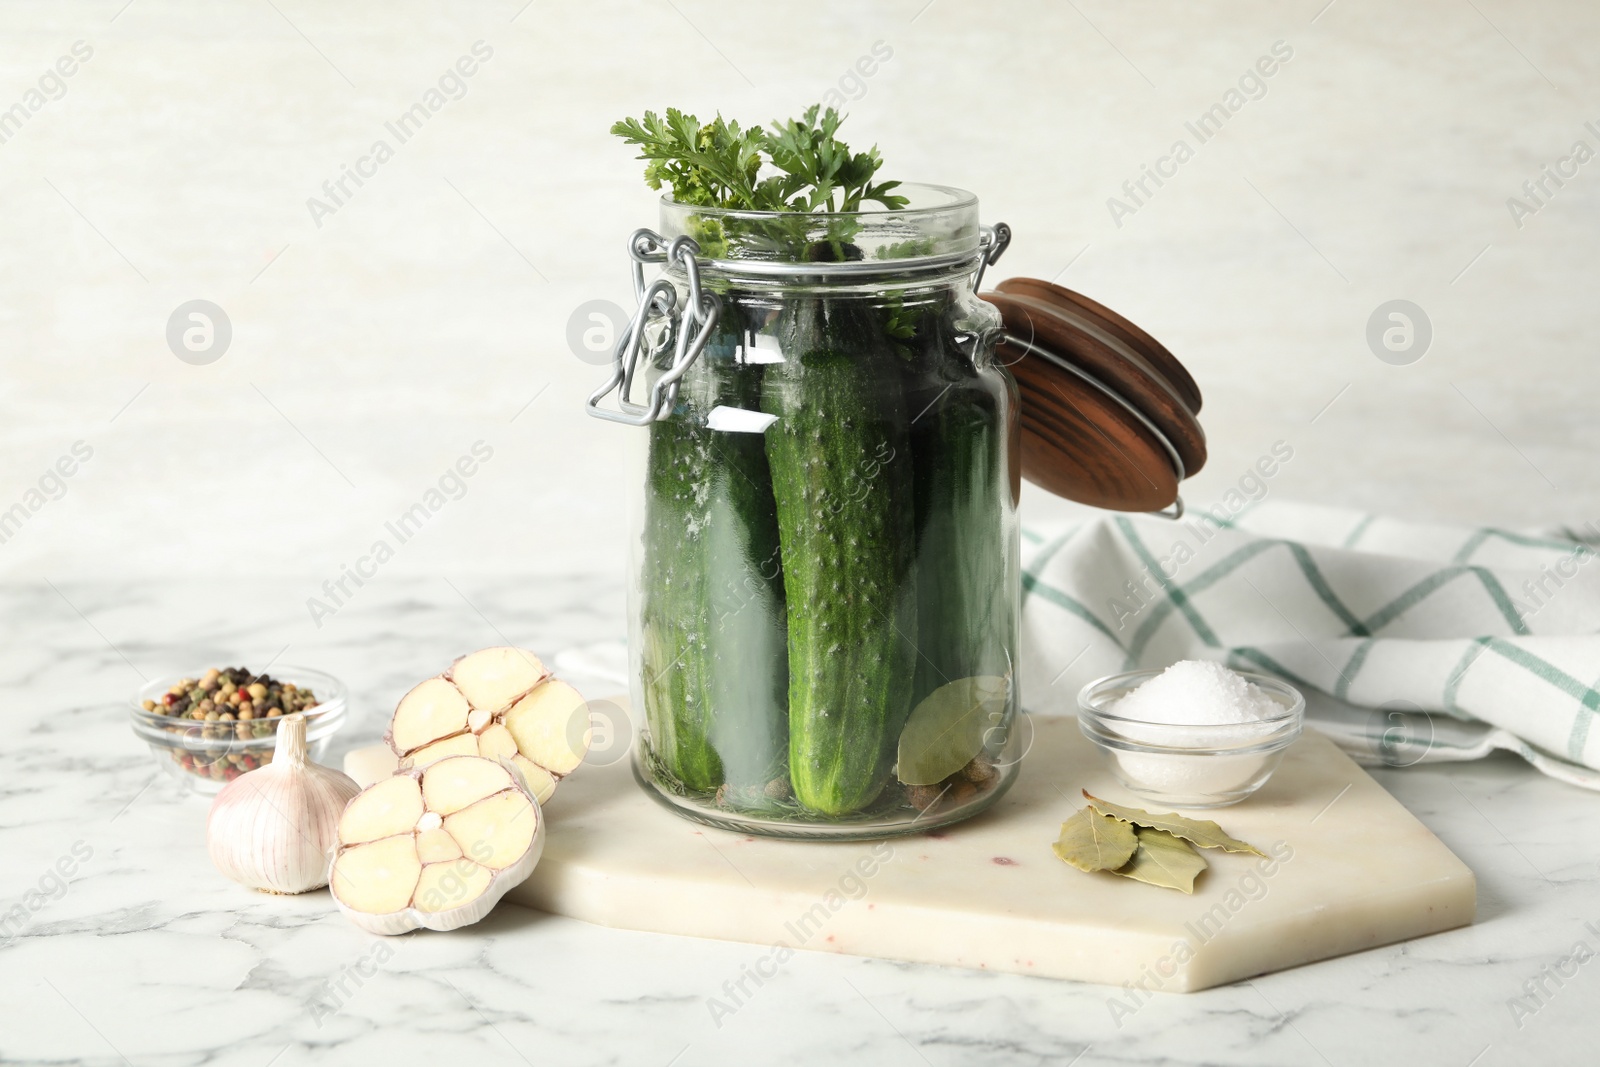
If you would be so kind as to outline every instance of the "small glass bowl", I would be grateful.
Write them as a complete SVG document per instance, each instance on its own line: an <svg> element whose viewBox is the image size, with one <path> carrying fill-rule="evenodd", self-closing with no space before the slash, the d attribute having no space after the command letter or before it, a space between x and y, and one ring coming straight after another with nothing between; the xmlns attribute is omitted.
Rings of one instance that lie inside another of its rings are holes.
<svg viewBox="0 0 1600 1067"><path fill-rule="evenodd" d="M1122 718L1107 710L1119 699L1163 671L1143 670L1109 676L1087 684L1078 695L1080 731L1102 752L1119 783L1139 796L1178 808L1199 809L1222 807L1244 800L1264 784L1278 766L1284 751L1302 731L1305 703L1300 691L1276 678L1253 672L1238 672L1283 708L1280 714L1239 724L1203 725L1177 725Z"/></svg>
<svg viewBox="0 0 1600 1067"><path fill-rule="evenodd" d="M136 735L147 742L160 767L189 789L204 794L213 794L242 772L271 762L282 716L257 719L242 723L205 722L165 715L143 709L143 700L158 701L183 678L200 678L203 669L157 678L143 685L132 700L131 723ZM268 671L273 678L311 691L319 703L299 713L306 717L308 757L318 762L331 736L343 725L347 710L347 688L333 676L313 669L283 666ZM249 736L240 738L241 726Z"/></svg>

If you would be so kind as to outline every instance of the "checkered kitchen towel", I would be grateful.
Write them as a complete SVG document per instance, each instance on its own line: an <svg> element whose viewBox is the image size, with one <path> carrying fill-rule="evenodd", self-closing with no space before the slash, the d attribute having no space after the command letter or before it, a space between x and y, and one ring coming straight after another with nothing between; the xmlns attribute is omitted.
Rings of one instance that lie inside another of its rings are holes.
<svg viewBox="0 0 1600 1067"><path fill-rule="evenodd" d="M1077 689L1101 675L1202 657L1281 676L1307 693L1308 719L1361 760L1400 766L1425 760L1478 758L1496 749L1514 750L1546 774L1600 790L1600 727L1592 726L1600 699L1600 534L1594 525L1538 535L1499 529L1426 525L1316 506L1269 502L1234 516L1221 507L1174 522L1149 516L1105 516L1064 528L1031 527L1024 534L1022 693L1030 712L1074 714Z"/></svg>

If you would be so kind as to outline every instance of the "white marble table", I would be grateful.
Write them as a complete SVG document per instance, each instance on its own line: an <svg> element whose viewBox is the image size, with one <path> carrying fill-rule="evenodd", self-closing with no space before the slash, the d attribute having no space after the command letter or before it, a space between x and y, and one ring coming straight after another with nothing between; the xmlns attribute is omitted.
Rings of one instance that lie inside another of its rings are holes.
<svg viewBox="0 0 1600 1067"><path fill-rule="evenodd" d="M432 1062L600 1064L1078 1064L1445 1065L1592 1062L1598 963L1580 966L1533 1016L1514 1020L1510 1003L1582 940L1599 950L1600 803L1505 761L1379 774L1479 874L1481 923L1466 929L1193 996L1159 998L1117 1029L1100 988L803 954L719 1029L705 1003L752 958L752 948L598 929L509 907L455 937L410 939L373 969L373 942L329 912L326 898L265 900L218 880L201 849L202 803L170 794L124 724L122 702L141 678L218 659L303 661L343 676L357 692L346 744L367 740L404 686L457 652L508 637L543 651L619 636L623 431L580 413L598 370L568 347L568 322L590 299L627 300L623 237L655 216L636 163L604 131L619 116L673 105L763 122L847 84L852 138L879 144L897 177L969 186L1017 235L996 273L1058 277L1147 325L1203 384L1211 461L1185 491L1195 507L1220 501L1277 440L1296 451L1267 492L1419 518L1516 526L1600 517L1593 339L1600 164L1590 163L1519 227L1505 201L1588 133L1600 80L1600 9L1585 0L1236 3L809 0L804 21L787 5L658 2L73 0L0 9L0 112L16 103L80 40L94 55L0 147L0 512L13 506L80 440L94 455L0 544L0 915L24 907L23 924L0 942L0 1061L154 1065ZM368 587L318 629L305 605L480 439L495 456ZM1113 220L1106 205L1280 39L1295 58L1134 215ZM481 39L494 58L333 217L313 218L306 204ZM1364 337L1373 309L1399 296L1423 305L1436 333L1426 358L1406 367L1379 362ZM174 308L200 297L225 308L233 345L209 367L179 361L164 338ZM879 41L894 55L858 88L843 79ZM1030 489L1030 522L1066 508ZM59 860L77 873L59 893L49 872ZM332 1017L313 1018L342 983Z"/></svg>
<svg viewBox="0 0 1600 1067"><path fill-rule="evenodd" d="M29 910L0 946L0 1061L140 1065L460 1062L594 1064L1064 1064L1183 1063L1309 1065L1391 1062L1449 1066L1589 1062L1597 964L1561 964L1579 941L1600 949L1597 799L1535 775L1510 758L1448 768L1381 771L1378 777L1478 873L1480 922L1460 930L1186 996L1159 995L1117 1026L1103 987L801 952L720 1026L708 1007L760 952L757 947L606 929L507 905L475 928L385 943L353 929L322 894L274 899L234 887L212 871L203 848L204 801L175 794L127 728L123 701L144 676L221 658L262 662L273 656L328 668L353 686L353 718L337 749L370 740L406 683L466 646L509 638L545 652L616 636L621 602L614 580L550 579L495 583L439 578L375 586L319 632L294 612L300 590L268 582L67 583L0 587L8 639L0 652L11 740L0 751L0 908ZM1514 1017L1510 1002L1541 976L1550 994L1536 1012ZM77 847L74 876L59 890L47 872ZM254 605L264 624L234 618L236 604Z"/></svg>

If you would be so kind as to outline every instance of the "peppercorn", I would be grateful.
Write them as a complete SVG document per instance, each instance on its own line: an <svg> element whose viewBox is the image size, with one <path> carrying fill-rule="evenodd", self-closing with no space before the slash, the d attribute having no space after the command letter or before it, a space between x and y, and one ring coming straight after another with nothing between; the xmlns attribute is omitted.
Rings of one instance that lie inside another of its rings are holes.
<svg viewBox="0 0 1600 1067"><path fill-rule="evenodd" d="M941 790L940 786L922 785L907 787L906 793L908 802L919 811L927 812L941 797Z"/></svg>
<svg viewBox="0 0 1600 1067"><path fill-rule="evenodd" d="M163 694L139 702L145 710L200 724L172 730L175 736L183 734L183 750L174 745L170 757L186 770L203 778L232 780L236 775L271 762L271 748L231 753L224 746L265 741L269 746L278 724L270 720L316 705L315 695L308 689L277 680L267 673L256 674L243 667L208 668L196 678L182 677ZM197 741L207 743L204 751L191 751Z"/></svg>
<svg viewBox="0 0 1600 1067"><path fill-rule="evenodd" d="M973 758L959 773L962 778L976 786L987 786L997 778L998 774L992 762L982 755Z"/></svg>

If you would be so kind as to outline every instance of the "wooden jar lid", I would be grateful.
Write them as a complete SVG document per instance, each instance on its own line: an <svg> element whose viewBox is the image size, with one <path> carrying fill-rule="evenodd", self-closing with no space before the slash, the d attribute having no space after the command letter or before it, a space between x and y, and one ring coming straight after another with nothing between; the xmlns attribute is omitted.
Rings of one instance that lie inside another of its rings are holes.
<svg viewBox="0 0 1600 1067"><path fill-rule="evenodd" d="M1034 278L1018 277L1000 282L996 287L999 291L1033 298L1063 309L1074 310L1095 321L1105 330L1119 337L1149 363L1154 364L1193 414L1198 415L1201 409L1202 397L1198 387L1191 375L1168 350L1144 330L1111 309L1086 296L1061 286Z"/></svg>
<svg viewBox="0 0 1600 1067"><path fill-rule="evenodd" d="M1196 416L1202 402L1197 384L1172 354L1136 325L1083 295L1038 279L1016 278L1000 283L999 291L980 294L1000 310L1006 331L996 353L1017 379L1021 400L1022 476L1054 494L1096 507L1128 511L1158 511L1177 501L1179 481L1199 470L1206 460L1205 438Z"/></svg>

